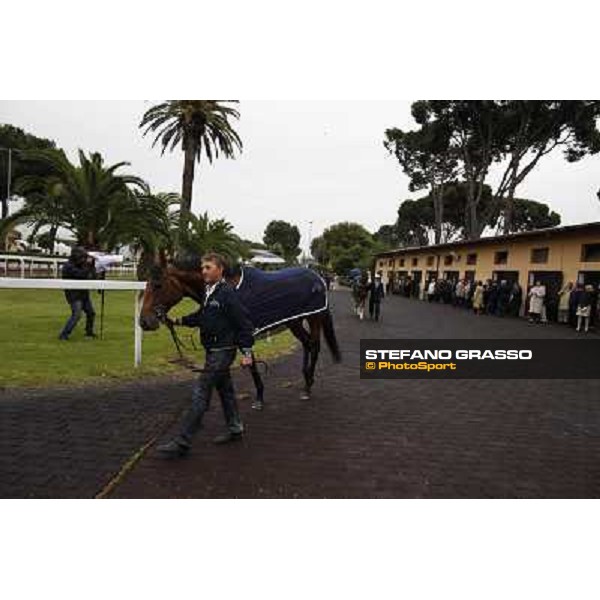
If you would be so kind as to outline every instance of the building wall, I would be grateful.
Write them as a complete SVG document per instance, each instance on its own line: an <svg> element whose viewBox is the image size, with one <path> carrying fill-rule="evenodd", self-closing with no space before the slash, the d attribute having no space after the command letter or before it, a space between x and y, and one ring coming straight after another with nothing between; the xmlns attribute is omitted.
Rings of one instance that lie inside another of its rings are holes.
<svg viewBox="0 0 600 600"><path fill-rule="evenodd" d="M556 271L562 273L563 282L571 281L577 283L580 271L592 271L600 273L600 261L582 262L582 245L587 244L600 244L600 226L594 226L589 229L548 233L530 237L521 237L495 242L468 242L447 248L426 247L411 251L400 250L391 255L380 255L376 257L376 271L383 271L383 279L387 282L392 273L395 277L400 272L407 272L410 276L416 269L422 272L422 281L427 281L427 271L435 272L437 277L443 277L445 271L458 272L458 278L465 278L465 271L475 271L475 280L493 279L495 271L517 271L520 284L525 291L530 283L530 273L537 271ZM548 248L548 257L545 263L532 263L531 251L537 248ZM495 258L498 251L508 251L507 264L496 264ZM467 254L478 254L475 266L467 264ZM452 265L445 265L445 258L448 254L452 256ZM428 257L433 257L433 265L428 264ZM417 259L417 265L413 267L413 259Z"/></svg>

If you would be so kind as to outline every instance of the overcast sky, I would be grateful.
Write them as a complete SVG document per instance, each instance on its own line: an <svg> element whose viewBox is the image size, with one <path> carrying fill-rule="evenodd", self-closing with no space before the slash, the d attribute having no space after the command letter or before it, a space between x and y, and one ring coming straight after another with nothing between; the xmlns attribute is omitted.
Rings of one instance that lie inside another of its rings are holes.
<svg viewBox="0 0 600 600"><path fill-rule="evenodd" d="M219 160L212 164L201 164L194 181L194 212L208 210L210 217L225 217L242 237L259 241L269 220L282 219L297 224L303 236L303 247L307 243L309 221L313 221L312 236L319 235L325 227L340 221L357 221L373 232L382 224L394 222L399 200L411 197L407 187L408 181L393 158L387 155L382 142L386 127L413 128L409 101L242 101L240 105L241 119L236 125L244 143L244 153L235 160ZM161 154L159 148L152 148L151 139L142 137L138 124L143 113L153 103L149 101L84 102L80 101L0 101L0 122L16 125L36 135L53 139L72 156L78 148L88 151L100 151L109 163L127 161L131 163L130 171L148 181L155 191L181 191L182 156L180 152ZM561 214L564 224L600 220L600 203L595 196L600 184L600 156L585 159L575 164L566 163L559 152L547 157L517 191L519 196L544 201Z"/></svg>

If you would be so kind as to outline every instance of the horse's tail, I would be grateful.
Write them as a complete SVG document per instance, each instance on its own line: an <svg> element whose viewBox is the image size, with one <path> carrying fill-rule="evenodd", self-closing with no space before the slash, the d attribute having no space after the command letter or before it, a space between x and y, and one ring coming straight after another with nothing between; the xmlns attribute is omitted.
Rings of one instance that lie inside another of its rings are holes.
<svg viewBox="0 0 600 600"><path fill-rule="evenodd" d="M323 333L326 342L335 362L341 362L341 354L334 329L333 320L330 310L328 309L324 312L323 325Z"/></svg>

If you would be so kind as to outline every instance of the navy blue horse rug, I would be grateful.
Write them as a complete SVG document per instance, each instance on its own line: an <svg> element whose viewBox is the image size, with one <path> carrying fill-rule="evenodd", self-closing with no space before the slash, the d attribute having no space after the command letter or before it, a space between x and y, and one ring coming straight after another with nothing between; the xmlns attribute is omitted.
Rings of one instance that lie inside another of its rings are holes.
<svg viewBox="0 0 600 600"><path fill-rule="evenodd" d="M243 267L240 279L236 289L242 303L249 312L249 316L255 328L255 334L294 319L326 310L328 306L328 301L325 283L318 274L307 268L288 268L272 272L267 272L251 267Z"/></svg>

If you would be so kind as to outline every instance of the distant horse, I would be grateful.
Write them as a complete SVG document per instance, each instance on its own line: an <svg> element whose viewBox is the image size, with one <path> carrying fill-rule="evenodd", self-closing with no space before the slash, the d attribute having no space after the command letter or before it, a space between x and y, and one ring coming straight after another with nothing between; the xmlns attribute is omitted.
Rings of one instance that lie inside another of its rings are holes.
<svg viewBox="0 0 600 600"><path fill-rule="evenodd" d="M361 321L364 319L365 307L368 294L368 279L362 277L354 282L352 286L352 296L354 304L354 311Z"/></svg>
<svg viewBox="0 0 600 600"><path fill-rule="evenodd" d="M319 357L321 331L336 363L342 359L336 337L324 283L320 276L306 268L285 269L269 273L252 268L238 266L227 270L224 274L226 282L236 289L251 321L255 326L255 336L283 326L287 327L303 346L303 373L305 385L300 398L309 400L314 380L315 369ZM187 262L165 264L153 267L145 289L139 323L145 331L157 330L164 321L168 311L185 297L191 298L202 306L204 301L205 285L200 272L198 259ZM256 389L256 400L252 408L263 409L264 386L255 361L250 369Z"/></svg>

